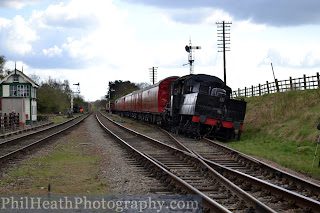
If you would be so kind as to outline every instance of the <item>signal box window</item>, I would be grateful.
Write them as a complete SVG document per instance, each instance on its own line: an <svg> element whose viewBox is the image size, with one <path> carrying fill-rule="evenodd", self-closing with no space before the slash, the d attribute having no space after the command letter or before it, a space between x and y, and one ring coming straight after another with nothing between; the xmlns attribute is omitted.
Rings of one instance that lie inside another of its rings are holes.
<svg viewBox="0 0 320 213"><path fill-rule="evenodd" d="M19 82L19 75L13 75L13 82Z"/></svg>
<svg viewBox="0 0 320 213"><path fill-rule="evenodd" d="M10 96L21 97L29 97L30 93L29 89L29 85L10 85Z"/></svg>
<svg viewBox="0 0 320 213"><path fill-rule="evenodd" d="M17 96L17 86L15 85L11 85L10 88L10 96Z"/></svg>

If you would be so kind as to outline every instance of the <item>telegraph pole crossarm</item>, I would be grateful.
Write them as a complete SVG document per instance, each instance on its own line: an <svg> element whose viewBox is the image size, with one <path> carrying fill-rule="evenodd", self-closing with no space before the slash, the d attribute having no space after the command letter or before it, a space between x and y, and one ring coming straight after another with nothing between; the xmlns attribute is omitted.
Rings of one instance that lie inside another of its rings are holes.
<svg viewBox="0 0 320 213"><path fill-rule="evenodd" d="M158 67L151 67L153 68L149 68L150 78L151 83L154 84L156 83L157 79L157 71Z"/></svg>
<svg viewBox="0 0 320 213"><path fill-rule="evenodd" d="M222 48L222 50L218 50L218 52L223 52L224 73L224 82L226 85L226 51L230 51L230 47L225 46L231 44L225 42L230 42L230 24L232 24L232 22L228 22L222 21L224 22L217 22L218 34L218 36L216 37L221 38L217 41L223 43L218 43L218 47L219 49ZM221 28L223 29L220 29Z"/></svg>

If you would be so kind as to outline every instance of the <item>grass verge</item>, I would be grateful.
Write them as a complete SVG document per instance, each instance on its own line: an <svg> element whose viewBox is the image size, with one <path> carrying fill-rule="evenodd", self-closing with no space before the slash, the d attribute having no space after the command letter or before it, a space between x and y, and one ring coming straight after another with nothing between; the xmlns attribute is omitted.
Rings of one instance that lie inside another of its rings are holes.
<svg viewBox="0 0 320 213"><path fill-rule="evenodd" d="M0 194L35 194L39 195L48 193L48 185L51 184L51 194L104 194L108 192L108 186L109 184L99 179L99 163L100 157L93 152L88 154L88 142L85 138L74 136L69 136L65 143L61 144L54 148L54 150L45 156L36 157L32 158L29 162L23 165L18 168L10 169L2 179L0 186L1 190Z"/></svg>
<svg viewBox="0 0 320 213"><path fill-rule="evenodd" d="M271 160L278 163L283 166L305 173L320 179L319 157L320 153L318 148L317 156L313 170L312 163L316 148L318 137L320 133L316 128L320 120L320 90L305 90L303 91L293 91L267 95L260 97L247 98L247 111L245 121L244 130L241 141L235 141L226 144L229 146L247 154L257 156Z"/></svg>

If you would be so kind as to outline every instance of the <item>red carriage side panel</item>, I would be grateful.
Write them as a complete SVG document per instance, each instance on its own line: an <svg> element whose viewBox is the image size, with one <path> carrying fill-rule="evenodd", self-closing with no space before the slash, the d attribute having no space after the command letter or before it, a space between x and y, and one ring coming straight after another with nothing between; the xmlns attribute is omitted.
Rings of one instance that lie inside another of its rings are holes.
<svg viewBox="0 0 320 213"><path fill-rule="evenodd" d="M139 91L135 91L132 95L132 111L136 112L140 112L141 110L141 93L143 92Z"/></svg>
<svg viewBox="0 0 320 213"><path fill-rule="evenodd" d="M137 93L135 92L133 93L132 94L131 99L132 97L131 102L132 109L131 107L132 112L133 111L137 111Z"/></svg>
<svg viewBox="0 0 320 213"><path fill-rule="evenodd" d="M132 111L132 94L129 94L124 97L125 98L124 102L125 108L124 110L128 111Z"/></svg>
<svg viewBox="0 0 320 213"><path fill-rule="evenodd" d="M120 97L122 98L117 99L115 103L116 107L115 105L116 110L120 111L124 111L125 109L125 97Z"/></svg>
<svg viewBox="0 0 320 213"><path fill-rule="evenodd" d="M158 112L163 113L166 106L170 99L170 82L177 79L177 77L171 77L173 78L168 78L164 80L159 83L158 101Z"/></svg>
<svg viewBox="0 0 320 213"><path fill-rule="evenodd" d="M138 95L137 110L138 112L142 112L142 91L139 91Z"/></svg>
<svg viewBox="0 0 320 213"><path fill-rule="evenodd" d="M158 112L158 92L159 88L158 85L143 91L142 94L142 111L145 112Z"/></svg>

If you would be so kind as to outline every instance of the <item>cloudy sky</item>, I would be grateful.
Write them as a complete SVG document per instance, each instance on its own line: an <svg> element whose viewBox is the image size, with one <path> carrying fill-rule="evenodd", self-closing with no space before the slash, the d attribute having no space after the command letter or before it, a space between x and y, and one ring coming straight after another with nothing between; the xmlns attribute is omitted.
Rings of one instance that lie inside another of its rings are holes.
<svg viewBox="0 0 320 213"><path fill-rule="evenodd" d="M13 69L15 60L19 70L23 65L25 74L35 74L44 79L49 78L68 79L71 84L80 82L81 94L88 100L93 101L106 95L109 81L120 80L129 80L133 82L150 82L149 67L158 67L158 80L175 75L181 76L189 74L189 67L181 65L187 63L188 55L184 48L189 42L190 36L193 44L203 48L194 52L195 60L195 73L206 73L223 78L223 66L222 55L217 48L217 22L225 21L232 22L230 52L227 52L227 83L232 89L242 88L273 80L270 63L273 63L276 77L280 80L291 77L300 77L304 74L313 75L320 71L320 12L320 0L283 0L279 1L271 0L256 1L248 0L174 0L52 0L0 0L0 54L7 58L6 68Z"/></svg>

